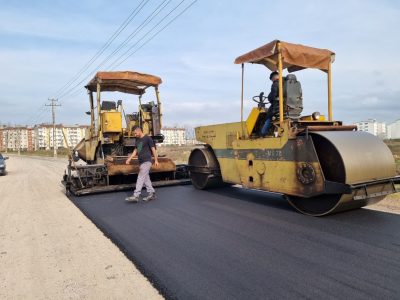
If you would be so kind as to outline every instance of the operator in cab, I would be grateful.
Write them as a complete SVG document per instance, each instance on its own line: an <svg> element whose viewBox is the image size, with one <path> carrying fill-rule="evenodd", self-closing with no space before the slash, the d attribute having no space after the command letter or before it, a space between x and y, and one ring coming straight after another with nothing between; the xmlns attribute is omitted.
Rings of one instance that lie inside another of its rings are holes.
<svg viewBox="0 0 400 300"><path fill-rule="evenodd" d="M272 81L271 90L267 98L269 99L270 105L266 114L266 120L264 126L262 127L260 135L263 137L267 135L271 126L272 118L275 115L279 108L279 99L278 101L279 93L279 74L276 70L270 74L269 79Z"/></svg>

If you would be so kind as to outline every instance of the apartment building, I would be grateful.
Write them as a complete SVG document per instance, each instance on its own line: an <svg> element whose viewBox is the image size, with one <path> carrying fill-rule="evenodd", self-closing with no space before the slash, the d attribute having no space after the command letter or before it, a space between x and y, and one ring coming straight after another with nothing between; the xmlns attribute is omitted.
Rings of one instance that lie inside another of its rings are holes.
<svg viewBox="0 0 400 300"><path fill-rule="evenodd" d="M34 141L35 137L33 128L25 126L16 126L14 127L4 127L0 129L0 151L10 150L15 151L19 150L26 151L34 151Z"/></svg>
<svg viewBox="0 0 400 300"><path fill-rule="evenodd" d="M63 133L64 132L69 147L75 147L85 136L86 130L90 127L85 125L70 125L56 124L55 129L55 144L56 148L67 148ZM37 137L35 141L36 149L41 149L46 150L53 149L53 124L38 124L40 125L35 125L34 129Z"/></svg>
<svg viewBox="0 0 400 300"><path fill-rule="evenodd" d="M165 138L163 144L166 145L182 145L186 144L186 130L185 128L171 127L165 127L161 129L161 134L163 134Z"/></svg>
<svg viewBox="0 0 400 300"><path fill-rule="evenodd" d="M387 128L387 138L390 139L400 139L400 119L399 119L394 122L388 125Z"/></svg>
<svg viewBox="0 0 400 300"><path fill-rule="evenodd" d="M25 126L6 127L0 128L0 151L7 151L5 150L16 151L19 149L23 151L48 150L53 149L53 126L50 124L38 124L33 127ZM64 140L63 131L66 137L69 147L73 147L77 145L81 139L85 137L86 130L89 126L81 125L67 125L57 124L55 132L55 142L56 148L67 148L67 145Z"/></svg>
<svg viewBox="0 0 400 300"><path fill-rule="evenodd" d="M378 122L374 119L367 119L369 120L353 123L358 126L357 127L359 131L367 132L376 136L380 137L381 139L385 139L387 136L387 128L386 123L382 122Z"/></svg>

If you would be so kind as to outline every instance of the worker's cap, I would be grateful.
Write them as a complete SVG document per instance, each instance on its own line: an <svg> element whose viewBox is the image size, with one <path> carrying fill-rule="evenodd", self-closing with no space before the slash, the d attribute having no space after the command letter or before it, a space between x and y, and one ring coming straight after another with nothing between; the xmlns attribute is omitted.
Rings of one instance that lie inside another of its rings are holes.
<svg viewBox="0 0 400 300"><path fill-rule="evenodd" d="M279 75L280 74L276 71L274 71L270 74L269 79L271 80L275 75Z"/></svg>

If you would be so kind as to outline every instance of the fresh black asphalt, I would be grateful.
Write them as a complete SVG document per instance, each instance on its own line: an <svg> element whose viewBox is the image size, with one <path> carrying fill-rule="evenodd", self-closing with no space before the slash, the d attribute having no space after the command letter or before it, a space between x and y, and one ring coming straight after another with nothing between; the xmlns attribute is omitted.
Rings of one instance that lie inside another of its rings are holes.
<svg viewBox="0 0 400 300"><path fill-rule="evenodd" d="M124 201L129 192L112 193L75 198L71 199L136 265L165 297L173 299L295 299L301 298L324 299L400 299L400 215L363 209L320 218L305 216L295 211L278 195L246 190L230 187L204 191L195 190L193 186L176 186L157 189L158 199L148 203L129 204Z"/></svg>

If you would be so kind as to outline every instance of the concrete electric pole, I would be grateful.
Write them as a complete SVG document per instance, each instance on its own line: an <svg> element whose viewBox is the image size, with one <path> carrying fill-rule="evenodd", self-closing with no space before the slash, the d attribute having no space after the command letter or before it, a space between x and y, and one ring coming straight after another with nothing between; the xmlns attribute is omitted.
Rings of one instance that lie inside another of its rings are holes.
<svg viewBox="0 0 400 300"><path fill-rule="evenodd" d="M57 148L56 141L55 136L56 138L55 115L55 107L57 106L61 106L61 104L56 104L57 101L58 103L58 99L47 99L52 103L50 104L45 104L45 106L51 106L52 108L52 114L53 132L53 153L54 157L57 157Z"/></svg>

